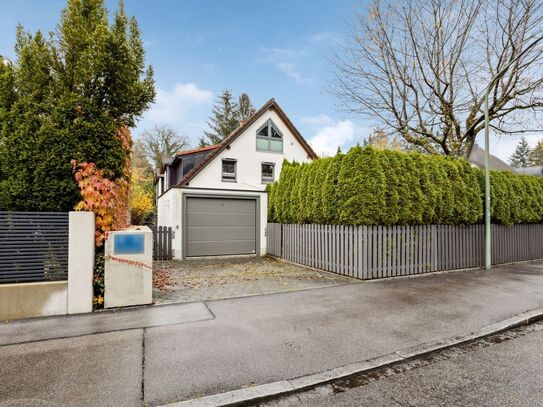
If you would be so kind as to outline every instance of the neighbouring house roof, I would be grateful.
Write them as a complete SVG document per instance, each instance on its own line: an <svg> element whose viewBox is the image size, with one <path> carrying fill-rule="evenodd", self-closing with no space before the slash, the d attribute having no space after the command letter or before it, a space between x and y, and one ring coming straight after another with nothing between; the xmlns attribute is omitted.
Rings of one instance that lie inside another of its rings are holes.
<svg viewBox="0 0 543 407"><path fill-rule="evenodd" d="M185 186L217 156L225 149L253 123L267 111L272 108L285 124L290 131L307 153L310 158L315 159L318 157L311 147L299 132L284 112L279 106L277 102L272 98L257 111L246 121L228 136L219 144L214 147L209 154L182 179L176 186Z"/></svg>
<svg viewBox="0 0 543 407"><path fill-rule="evenodd" d="M474 144L470 155L468 161L472 164L480 168L484 168L485 154L485 150L478 145L479 144ZM491 170L506 171L514 172L514 168L497 157L491 154L490 155L490 160L489 162Z"/></svg>
<svg viewBox="0 0 543 407"><path fill-rule="evenodd" d="M515 167L514 171L519 174L525 175L542 176L543 176L543 166L528 166L530 167L516 168Z"/></svg>
<svg viewBox="0 0 543 407"><path fill-rule="evenodd" d="M213 146L208 146L195 149L189 150L178 151L176 154L176 157L181 156L193 154L205 151L208 151L213 150L219 148L219 145L211 145Z"/></svg>
<svg viewBox="0 0 543 407"><path fill-rule="evenodd" d="M207 151L211 151L218 148L218 145L214 145L212 146L208 146L195 149L187 150L183 150L176 152L174 157L167 158L164 162L162 166L156 172L154 178L154 185L159 180L157 179L164 174L165 170L168 165L173 165L178 157L182 157L198 153Z"/></svg>

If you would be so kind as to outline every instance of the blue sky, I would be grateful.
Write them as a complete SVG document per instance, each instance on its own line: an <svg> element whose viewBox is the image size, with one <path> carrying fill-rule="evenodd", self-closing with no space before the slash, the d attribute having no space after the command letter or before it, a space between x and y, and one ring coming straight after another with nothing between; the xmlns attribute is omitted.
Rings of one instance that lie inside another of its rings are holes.
<svg viewBox="0 0 543 407"><path fill-rule="evenodd" d="M355 9L363 7L363 2L354 0L283 0L265 1L157 0L153 1L125 0L126 12L137 17L147 53L147 62L154 66L158 97L151 110L147 112L134 131L136 137L156 123L169 125L195 143L207 127L206 121L215 97L226 87L235 93L248 92L257 108L272 97L276 99L302 133L319 153L333 153L339 144L344 150L366 138L374 124L338 111L336 98L328 92L332 74L328 60L333 54L333 50L344 38L344 25L352 20ZM55 26L65 4L65 0L0 0L0 55L12 57L16 24L21 22L27 30L51 31ZM493 141L492 151L506 159L517 140ZM106 4L111 13L116 9L117 1L106 0Z"/></svg>

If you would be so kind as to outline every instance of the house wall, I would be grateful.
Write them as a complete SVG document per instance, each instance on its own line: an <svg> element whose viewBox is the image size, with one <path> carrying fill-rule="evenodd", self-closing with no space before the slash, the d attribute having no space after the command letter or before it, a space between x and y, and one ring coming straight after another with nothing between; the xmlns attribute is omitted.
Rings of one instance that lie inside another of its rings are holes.
<svg viewBox="0 0 543 407"><path fill-rule="evenodd" d="M260 246L257 250L257 254L262 255L266 255L266 238L267 216L267 193L264 191L253 191L223 190L192 188L173 188L162 196L158 202L158 225L163 226L170 226L174 232L174 236L172 240L173 258L178 259L183 259L183 215L182 203L184 194L193 195L228 196L258 196L260 199L260 211L259 215L260 233L259 238Z"/></svg>
<svg viewBox="0 0 543 407"><path fill-rule="evenodd" d="M290 161L305 162L311 161L306 152L297 140L290 132L278 115L272 110L268 110L231 143L230 149L225 149L216 157L199 173L190 181L189 186L199 188L217 188L229 190L265 190L266 185L261 183L261 162L275 162L274 180L278 179L284 158ZM256 151L256 131L270 118L283 135L283 153ZM221 177L222 167L222 158L231 158L237 160L237 182L223 182Z"/></svg>
<svg viewBox="0 0 543 407"><path fill-rule="evenodd" d="M231 143L230 148L223 151L209 163L190 181L188 186L181 188L172 188L158 198L157 207L157 221L159 226L171 226L174 233L172 244L174 258L179 259L183 256L182 228L183 214L182 202L184 194L231 195L247 195L260 197L260 248L256 251L261 255L266 254L267 198L265 191L266 185L261 182L261 162L275 163L274 176L276 181L280 176L283 160L302 162L311 161L305 150L276 113L270 109L246 129ZM283 136L283 153L256 151L256 131L270 118ZM237 159L236 172L236 182L222 182L222 158ZM167 171L165 178L169 178Z"/></svg>
<svg viewBox="0 0 543 407"><path fill-rule="evenodd" d="M181 190L177 188L172 188L164 193L157 201L157 225L160 226L172 227L173 234L172 245L173 254L175 258L180 258L181 254Z"/></svg>
<svg viewBox="0 0 543 407"><path fill-rule="evenodd" d="M267 216L267 193L264 191L244 191L222 190L199 189L189 188L185 188L181 189L177 189L181 192L180 197L183 203L183 195L194 195L225 196L255 196L259 198L259 202L260 212L258 216L259 218L259 248L257 248L257 255L265 255L267 245L266 238ZM176 251L174 254L174 258L182 258L182 233L179 233L179 255ZM183 224L183 217L180 216L181 220L180 229L182 232ZM182 211L180 211L180 215L182 215Z"/></svg>

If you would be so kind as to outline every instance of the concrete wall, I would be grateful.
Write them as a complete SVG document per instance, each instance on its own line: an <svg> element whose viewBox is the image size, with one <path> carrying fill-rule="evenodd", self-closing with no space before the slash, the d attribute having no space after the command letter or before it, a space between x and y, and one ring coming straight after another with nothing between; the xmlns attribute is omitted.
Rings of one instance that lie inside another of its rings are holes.
<svg viewBox="0 0 543 407"><path fill-rule="evenodd" d="M46 316L67 314L67 297L68 285L67 281L60 281L58 282L43 282L0 285L0 320L10 320Z"/></svg>
<svg viewBox="0 0 543 407"><path fill-rule="evenodd" d="M0 320L7 320L87 312L92 312L94 256L95 239L94 222L95 218L93 212L70 212L69 216L68 267L68 281L37 282L0 285Z"/></svg>

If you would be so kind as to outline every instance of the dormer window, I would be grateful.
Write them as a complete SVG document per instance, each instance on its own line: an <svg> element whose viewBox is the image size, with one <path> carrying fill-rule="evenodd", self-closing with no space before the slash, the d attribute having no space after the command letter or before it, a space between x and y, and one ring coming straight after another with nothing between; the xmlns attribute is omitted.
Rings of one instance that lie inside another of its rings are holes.
<svg viewBox="0 0 543 407"><path fill-rule="evenodd" d="M257 130L256 148L258 151L283 152L283 137L282 133L281 133L270 119L263 125Z"/></svg>

